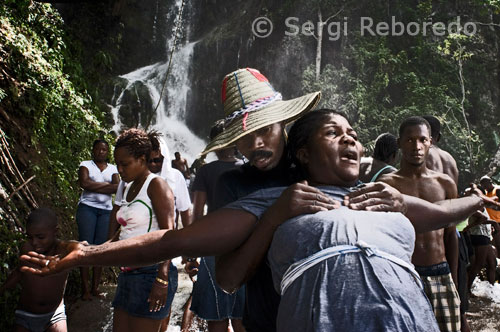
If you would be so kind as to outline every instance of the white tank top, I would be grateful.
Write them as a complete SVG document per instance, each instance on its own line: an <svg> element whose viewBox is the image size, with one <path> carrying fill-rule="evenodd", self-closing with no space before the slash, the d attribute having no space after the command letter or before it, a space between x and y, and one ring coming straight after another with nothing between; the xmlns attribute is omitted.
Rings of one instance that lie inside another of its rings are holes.
<svg viewBox="0 0 500 332"><path fill-rule="evenodd" d="M147 193L148 188L151 181L159 175L154 174L149 174L136 197L129 203L126 198L133 181L127 184L124 191L120 209L117 211L116 220L121 226L119 240L122 240L141 235L160 229L153 209L151 200Z"/></svg>

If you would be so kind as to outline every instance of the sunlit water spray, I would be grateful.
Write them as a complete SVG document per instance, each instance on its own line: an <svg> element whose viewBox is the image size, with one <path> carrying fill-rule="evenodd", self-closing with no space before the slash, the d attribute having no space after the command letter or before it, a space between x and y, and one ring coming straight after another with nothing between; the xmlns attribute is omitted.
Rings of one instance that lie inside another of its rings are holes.
<svg viewBox="0 0 500 332"><path fill-rule="evenodd" d="M127 83L115 86L115 92L111 104L111 108L114 120L113 129L117 134L124 129L124 125L120 119L120 108L129 106L130 96L135 96L134 105L141 109L141 113L138 118L151 116L153 120L149 124L149 129L155 129L162 133L166 140L170 150L170 156L172 160L174 152L179 151L191 164L203 149L207 142L194 134L185 124L186 105L191 91L189 76L189 71L194 48L197 42L186 42L174 51L169 71L169 61L170 51L166 56L166 61L142 67L119 77ZM167 50L171 50L174 45L174 30L172 30L172 37L168 39ZM149 98L144 98L144 94L136 90L146 87ZM176 1L175 8L176 12L180 11L181 1ZM190 22L183 22L187 30ZM165 87L163 87L168 71L168 78ZM154 116L150 113L157 106ZM153 107L148 111L143 109L147 107ZM173 15L171 10L168 15ZM188 34L188 30L183 33Z"/></svg>

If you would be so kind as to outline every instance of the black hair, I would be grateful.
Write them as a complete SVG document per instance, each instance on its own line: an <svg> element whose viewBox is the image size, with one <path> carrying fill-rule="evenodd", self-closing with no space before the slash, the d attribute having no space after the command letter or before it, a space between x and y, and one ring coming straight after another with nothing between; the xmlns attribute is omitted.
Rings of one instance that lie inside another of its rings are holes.
<svg viewBox="0 0 500 332"><path fill-rule="evenodd" d="M107 141L102 139L98 139L94 141L93 144L93 150L96 146L97 145L101 143L105 144L108 148L109 150L109 145Z"/></svg>
<svg viewBox="0 0 500 332"><path fill-rule="evenodd" d="M160 144L159 137L161 137L161 135L158 131L154 130L151 131L147 133L152 145L152 151L160 151Z"/></svg>
<svg viewBox="0 0 500 332"><path fill-rule="evenodd" d="M383 133L376 138L373 154L373 158L384 162L388 162L392 155L394 155L398 150L397 137L389 133Z"/></svg>
<svg viewBox="0 0 500 332"><path fill-rule="evenodd" d="M123 132L117 139L115 145L115 150L122 147L126 149L134 158L138 158L144 155L147 161L149 159L153 146L150 138L147 133L143 130L135 128L131 128Z"/></svg>
<svg viewBox="0 0 500 332"><path fill-rule="evenodd" d="M210 136L210 140L212 140L218 135L224 131L224 120L219 120L215 122L210 131L209 138Z"/></svg>
<svg viewBox="0 0 500 332"><path fill-rule="evenodd" d="M406 128L419 125L425 125L428 129L430 134L431 130L431 129L430 125L427 120L420 116L412 116L407 118L401 123L401 124L399 128L399 137L402 137L402 134Z"/></svg>
<svg viewBox="0 0 500 332"><path fill-rule="evenodd" d="M423 118L429 123L431 130L431 135L437 143L438 139L439 141L440 135L441 124L440 122L437 118L431 115L424 115Z"/></svg>
<svg viewBox="0 0 500 332"><path fill-rule="evenodd" d="M315 133L320 126L333 115L338 115L348 119L345 113L330 109L319 109L307 113L296 121L291 128L288 134L288 150L289 158L303 175L304 171L301 166L299 161L296 156L298 150L307 144L312 134Z"/></svg>
<svg viewBox="0 0 500 332"><path fill-rule="evenodd" d="M57 220L57 216L53 210L49 208L42 207L32 211L28 216L26 224L27 228L28 227L35 224L44 223L48 226L52 227L56 227L58 222Z"/></svg>

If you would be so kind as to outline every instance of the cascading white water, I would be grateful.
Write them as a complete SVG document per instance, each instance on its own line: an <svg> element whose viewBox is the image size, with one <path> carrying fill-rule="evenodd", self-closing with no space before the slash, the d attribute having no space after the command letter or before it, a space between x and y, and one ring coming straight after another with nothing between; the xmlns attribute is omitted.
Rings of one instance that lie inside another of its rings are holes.
<svg viewBox="0 0 500 332"><path fill-rule="evenodd" d="M189 22L183 22L181 29L185 36L184 41L174 52L167 83L156 112L154 121L150 124L152 129L160 131L166 139L172 158L175 151L179 151L191 164L207 143L191 132L184 122L187 102L190 91L189 71L194 47L196 42L188 42L189 28ZM142 109L147 103L141 99L141 95L136 91L138 85L146 87L154 109L160 99L161 91L168 71L170 51L174 45L174 27L172 30L171 37L167 39L167 53L165 57L165 61L139 68L119 77L127 83L115 86L115 92L111 104L112 112L115 123L112 129L117 133L124 129L119 114L121 107L124 106L125 96L134 96L136 104ZM167 15L177 15L181 7L182 1L177 0L174 7ZM169 16L164 19L169 20Z"/></svg>

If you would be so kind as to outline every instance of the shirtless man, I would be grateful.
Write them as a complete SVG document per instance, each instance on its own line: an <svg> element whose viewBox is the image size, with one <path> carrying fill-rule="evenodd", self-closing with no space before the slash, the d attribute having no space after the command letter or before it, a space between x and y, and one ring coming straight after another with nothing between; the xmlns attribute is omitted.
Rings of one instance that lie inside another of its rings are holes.
<svg viewBox="0 0 500 332"><path fill-rule="evenodd" d="M5 282L0 288L0 296L5 290L15 287L18 282L22 287L17 309L15 313L16 321L16 331L40 331L63 332L67 331L65 308L63 298L68 272L64 272L56 275L44 278L26 273L21 273L19 266L9 276ZM25 254L31 251L47 255L65 254L68 242L59 241L56 237L58 227L55 213L51 209L41 208L34 211L29 215L26 226L26 232L28 240L21 248L21 254ZM31 266L27 264L20 264Z"/></svg>
<svg viewBox="0 0 500 332"><path fill-rule="evenodd" d="M457 186L458 184L458 177L459 173L455 159L447 152L438 147L438 143L441 137L440 130L441 125L439 120L433 116L427 115L422 117L428 121L431 127L431 145L429 149L429 153L426 161L426 165L428 169L443 173L449 175L454 181Z"/></svg>
<svg viewBox="0 0 500 332"><path fill-rule="evenodd" d="M420 117L410 117L400 125L398 143L402 152L401 169L394 173L383 175L380 180L398 189L401 193L413 196L432 202L458 197L455 183L448 175L430 170L426 167L426 161L431 143L430 126L426 120ZM433 307L441 331L460 331L460 313L459 308L460 302L447 261L448 256L457 258L456 245L449 248L456 252L446 252L445 239L451 232L456 239L454 226L449 228L428 232L416 235L416 241L412 261L423 280L426 293ZM439 288L438 285L445 285L446 289Z"/></svg>
<svg viewBox="0 0 500 332"><path fill-rule="evenodd" d="M470 330L464 313L468 310L467 281L467 266L469 261L466 242L461 234L459 239L458 233L453 234L448 232L449 237L445 243L451 247L455 241L457 244L457 259L452 261L452 257L446 256L451 270L454 271L456 266L457 275L454 280L460 295L461 303L460 307L461 311L461 332L470 332ZM422 117L428 121L431 127L431 140L432 144L430 148L426 163L428 169L443 173L449 175L454 181L458 187L458 177L459 173L455 159L446 151L439 148L437 144L441 137L440 129L441 125L440 121L435 117L431 115L426 115ZM447 250L447 252L456 252L452 250Z"/></svg>
<svg viewBox="0 0 500 332"><path fill-rule="evenodd" d="M184 158L182 158L179 152L175 152L175 158L172 162L172 167L177 169L184 175L185 179L189 179L190 177L190 172L187 160Z"/></svg>

